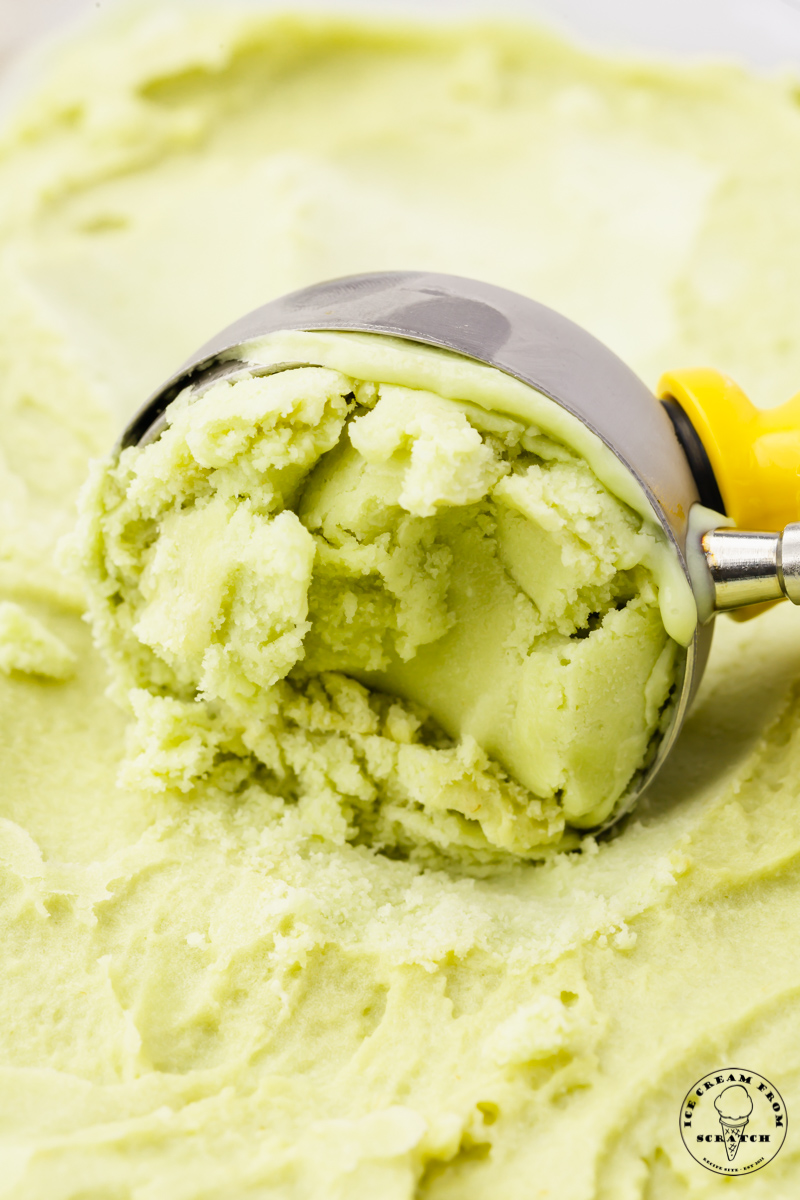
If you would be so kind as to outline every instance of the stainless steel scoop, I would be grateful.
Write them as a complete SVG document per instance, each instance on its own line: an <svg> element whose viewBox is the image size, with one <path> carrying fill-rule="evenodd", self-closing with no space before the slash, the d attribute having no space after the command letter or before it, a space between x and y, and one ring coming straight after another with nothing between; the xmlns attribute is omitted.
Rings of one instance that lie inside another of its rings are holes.
<svg viewBox="0 0 800 1200"><path fill-rule="evenodd" d="M783 535L717 527L724 505L704 446L681 406L671 399L661 403L615 354L579 326L537 302L507 290L470 279L432 273L396 272L350 276L306 288L275 300L242 317L200 348L141 408L124 431L118 449L149 443L164 430L166 407L189 386L199 393L216 380L254 372L262 374L310 364L284 363L269 367L248 363L248 343L269 333L287 330L361 332L386 335L443 348L497 368L545 394L582 421L608 446L644 490L695 595L699 617L694 637L681 657L670 721L650 765L635 778L609 824L629 810L660 769L676 739L704 669L710 647L714 613L785 596L800 604L800 524L787 526Z"/></svg>

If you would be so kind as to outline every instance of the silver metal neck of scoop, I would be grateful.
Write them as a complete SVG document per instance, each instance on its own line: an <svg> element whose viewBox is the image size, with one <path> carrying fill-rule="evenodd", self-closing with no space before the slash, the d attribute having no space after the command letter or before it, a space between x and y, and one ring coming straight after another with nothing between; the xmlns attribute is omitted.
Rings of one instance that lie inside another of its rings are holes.
<svg viewBox="0 0 800 1200"><path fill-rule="evenodd" d="M736 529L716 528L703 533L701 542L713 590L713 612L731 611L745 606L787 598L795 604L800 604L800 523L786 525L782 533L741 531Z"/></svg>

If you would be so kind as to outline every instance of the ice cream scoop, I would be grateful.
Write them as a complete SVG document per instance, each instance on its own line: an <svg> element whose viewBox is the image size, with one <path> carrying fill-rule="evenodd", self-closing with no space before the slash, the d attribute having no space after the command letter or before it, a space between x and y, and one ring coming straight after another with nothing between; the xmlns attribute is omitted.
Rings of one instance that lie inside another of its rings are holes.
<svg viewBox="0 0 800 1200"><path fill-rule="evenodd" d="M786 597L800 604L800 524L788 523L782 533L774 531L797 513L800 449L800 398L771 413L759 413L729 379L708 370L670 374L661 381L660 401L614 353L579 326L533 300L486 283L441 274L397 272L353 276L305 288L271 302L238 320L198 350L144 405L125 430L118 449L153 442L166 427L166 408L188 389L196 398L219 380L315 365L307 360L260 362L258 341L279 331L342 331L383 336L436 347L502 371L557 405L565 436L590 459L596 474L626 503L653 519L659 543L655 548L662 614L667 631L681 647L673 701L655 754L614 811L613 821L630 809L659 770L676 739L707 660L715 614Z"/></svg>

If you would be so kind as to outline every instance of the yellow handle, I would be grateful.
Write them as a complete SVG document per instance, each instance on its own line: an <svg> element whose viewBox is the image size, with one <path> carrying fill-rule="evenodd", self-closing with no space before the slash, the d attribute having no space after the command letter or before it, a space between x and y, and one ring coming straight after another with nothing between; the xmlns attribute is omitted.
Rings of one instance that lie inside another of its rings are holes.
<svg viewBox="0 0 800 1200"><path fill-rule="evenodd" d="M728 377L711 369L702 368L667 373L659 380L659 398L673 398L680 404L696 431L706 451L728 515L738 527L747 530L780 531L786 524L800 520L800 392L780 407L766 410L757 409L738 386Z"/></svg>

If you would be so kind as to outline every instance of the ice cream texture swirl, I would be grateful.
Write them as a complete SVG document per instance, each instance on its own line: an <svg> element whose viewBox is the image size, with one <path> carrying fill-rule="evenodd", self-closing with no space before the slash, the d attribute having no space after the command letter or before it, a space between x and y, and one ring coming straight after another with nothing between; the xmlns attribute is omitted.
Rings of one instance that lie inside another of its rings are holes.
<svg viewBox="0 0 800 1200"><path fill-rule="evenodd" d="M170 655L200 671L207 647L200 586L194 648L171 643L169 604L151 624L139 694L177 707L172 743L107 699L109 673L82 617L86 598L57 565L55 546L72 530L89 459L103 458L141 400L213 332L265 300L322 279L373 269L442 270L504 285L540 300L592 330L652 385L663 369L704 362L730 373L755 398L778 403L800 381L800 112L794 78L759 78L731 65L602 60L525 26L402 25L243 12L221 6L120 16L67 46L5 125L0 146L0 1166L2 1200L678 1200L795 1200L800 1190L800 1146L790 1130L800 1107L800 689L800 626L788 604L742 626L722 619L700 695L665 772L619 834L534 863L505 849L423 859L342 828L365 819L371 800L311 812L282 798L243 743L216 755L214 722L189 731L182 715L194 682L176 683ZM679 1136L679 1103L695 1079L733 1062L773 1079L789 1110L789 1135L777 1158L749 1178L721 1179L691 1160ZM366 685L350 675L352 693L297 696L296 714L322 743L334 719L391 749L420 747L410 699L393 715L352 701ZM326 356L322 394L345 423L328 455L357 453L348 433L377 419L366 384L410 385ZM346 537L318 464L313 522L299 503L281 507L316 546L322 526ZM597 491L581 468L522 449L544 484L554 470ZM395 505L393 521L438 528L466 509L448 504L425 517ZM153 767L126 742L133 728L163 757L165 790L153 790ZM205 746L212 770L183 792L179 765ZM297 627L290 611L271 648L289 660ZM347 759L313 787L341 796ZM513 448L502 444L500 488L517 478ZM192 496L213 472L232 483L231 467L197 466ZM243 688L254 669L244 637L235 676ZM144 526L132 535L126 569L139 570ZM165 682L151 692L149 672L160 655ZM236 519L263 531L254 505ZM479 444L495 453L492 431L476 429ZM254 400L256 382L226 396ZM430 631L439 609L431 577ZM391 646L402 636L389 607ZM407 497L426 503L412 476ZM423 651L420 627L403 628Z"/></svg>

